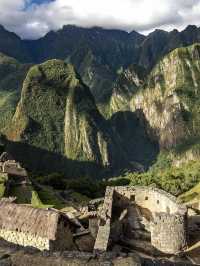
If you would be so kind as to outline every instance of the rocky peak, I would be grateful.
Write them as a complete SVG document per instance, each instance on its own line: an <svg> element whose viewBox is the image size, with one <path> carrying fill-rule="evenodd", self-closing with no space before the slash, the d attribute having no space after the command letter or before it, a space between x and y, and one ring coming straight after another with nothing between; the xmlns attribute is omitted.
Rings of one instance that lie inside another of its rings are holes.
<svg viewBox="0 0 200 266"><path fill-rule="evenodd" d="M159 139L161 149L162 148L168 148L173 147L180 143L184 142L189 136L199 134L198 130L199 126L196 110L198 102L198 97L200 89L200 78L199 49L199 45L194 45L186 48L178 48L165 57L158 63L149 76L146 87L134 96L131 105L133 110L142 110L148 122L149 131L155 137Z"/></svg>
<svg viewBox="0 0 200 266"><path fill-rule="evenodd" d="M145 70L141 67L135 65L131 65L120 74L119 75L116 81L113 86L111 99L110 102L110 115L119 111L125 111L130 110L129 104L131 99L135 93L136 93L140 86L142 86L144 82L145 78Z"/></svg>
<svg viewBox="0 0 200 266"><path fill-rule="evenodd" d="M127 163L127 159L119 140L109 124L102 116L97 109L94 99L88 87L82 81L75 71L72 65L67 64L60 60L50 60L42 64L32 67L28 73L23 86L20 100L10 126L7 130L7 135L10 140L17 140L47 151L61 154L67 158L76 161L91 162L104 167L114 168L119 168L123 163Z"/></svg>

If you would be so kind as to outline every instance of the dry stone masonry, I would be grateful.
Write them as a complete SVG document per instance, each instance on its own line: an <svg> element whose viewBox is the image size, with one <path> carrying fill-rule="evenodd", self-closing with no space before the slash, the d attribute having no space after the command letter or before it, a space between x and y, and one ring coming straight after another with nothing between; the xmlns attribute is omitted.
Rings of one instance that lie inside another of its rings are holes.
<svg viewBox="0 0 200 266"><path fill-rule="evenodd" d="M187 243L186 242L186 237L185 218L183 215L179 214L155 213L154 218L153 224L151 228L151 237L152 245L156 247L157 249L165 252L166 253L173 254L182 250L186 247Z"/></svg>
<svg viewBox="0 0 200 266"><path fill-rule="evenodd" d="M63 213L53 209L38 209L25 205L13 203L13 198L0 200L0 237L11 243L26 247L34 247L40 250L60 251L65 250L80 250L85 251L90 245L90 251L94 251L98 254L115 250L118 246L132 250L143 250L152 255L177 254L183 251L187 248L187 208L179 204L175 197L161 190L151 187L107 187L104 200L90 202L83 217L89 217L88 228L70 219Z"/></svg>
<svg viewBox="0 0 200 266"><path fill-rule="evenodd" d="M184 250L187 246L187 208L177 203L176 198L169 194L159 189L151 187L136 187L108 187L106 191L104 203L100 216L100 225L95 244L95 249L101 251L105 251L109 249L109 243L113 241L125 240L131 243L133 238L137 235L147 238L149 234L152 246L157 250L163 253L170 254L175 254Z"/></svg>
<svg viewBox="0 0 200 266"><path fill-rule="evenodd" d="M0 203L0 237L7 241L21 246L28 247L32 247L36 248L40 250L71 250L73 247L73 239L72 230L74 226L68 218L60 213L52 209L49 210L45 209L37 209L30 206L12 203L2 200Z"/></svg>
<svg viewBox="0 0 200 266"><path fill-rule="evenodd" d="M98 232L96 240L94 249L97 250L106 251L107 249L108 244L109 240L111 223L112 211L112 207L114 191L114 188L109 188L108 190L107 188L105 195L104 204L102 210L100 214L101 220L100 220Z"/></svg>

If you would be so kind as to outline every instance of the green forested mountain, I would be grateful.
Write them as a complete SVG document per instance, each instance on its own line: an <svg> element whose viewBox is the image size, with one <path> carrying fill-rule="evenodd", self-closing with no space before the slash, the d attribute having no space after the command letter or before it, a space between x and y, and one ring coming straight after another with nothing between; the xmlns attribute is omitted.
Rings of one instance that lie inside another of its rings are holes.
<svg viewBox="0 0 200 266"><path fill-rule="evenodd" d="M159 140L160 148L167 149L183 146L187 143L187 148L189 148L189 141L191 145L198 143L199 137L199 104L200 82L200 44L196 44L185 48L179 48L166 55L155 67L150 74L144 86L131 100L131 110L134 111L139 109L144 113L145 117L149 124L149 129L153 137Z"/></svg>
<svg viewBox="0 0 200 266"><path fill-rule="evenodd" d="M27 72L30 66L29 64L23 64L19 63L16 59L9 57L1 53L0 54L0 114L1 112L0 121L0 126L1 130L7 126L10 120L11 120L16 108L18 102L20 98L22 85L25 78Z"/></svg>
<svg viewBox="0 0 200 266"><path fill-rule="evenodd" d="M32 58L34 58L35 62L41 62L48 59L56 58L66 60L74 65L85 83L90 87L95 98L98 102L107 101L109 94L109 90L112 83L115 80L117 72L121 67L125 67L130 64L138 61L138 50L140 45L144 38L145 37L136 32L129 35L127 32L116 30L107 30L97 27L86 29L79 27L69 25L56 32L49 32L45 37L33 42L34 41L24 42L28 46L32 54Z"/></svg>
<svg viewBox="0 0 200 266"><path fill-rule="evenodd" d="M39 65L31 68L24 82L22 90L21 98L17 107L10 126L7 130L9 138L16 141L24 141L36 147L46 149L49 151L60 153L68 157L66 158L83 161L91 161L104 166L115 163L115 155L121 156L120 152L117 152L117 147L121 151L116 138L112 133L111 129L109 129L108 124L98 110L93 97L88 87L82 83L81 79L76 73L72 65L67 64L62 61L56 60L51 60Z"/></svg>
<svg viewBox="0 0 200 266"><path fill-rule="evenodd" d="M50 60L42 64L34 66L30 69L24 82L20 100L17 106L16 111L11 121L4 130L9 140L23 143L36 148L45 150L51 153L62 155L64 158L79 162L90 162L100 167L119 170L126 166L130 163L117 132L114 132L110 122L105 120L98 110L93 97L88 87L82 81L79 76L75 71L72 65L65 63L60 60ZM133 161L130 167L134 167Z"/></svg>
<svg viewBox="0 0 200 266"><path fill-rule="evenodd" d="M100 104L108 103L111 92L112 85L121 69L125 69L132 64L136 64L150 71L155 64L165 55L176 48L189 45L194 43L200 41L200 30L195 26L188 26L184 31L180 32L176 31L168 32L157 30L147 36L144 36L134 31L129 33L119 30L106 30L100 27L84 28L68 25L57 31L51 31L42 38L33 41L29 40L22 40L14 34L6 31L2 26L0 32L0 52L15 58L21 62L32 63L40 63L50 59L62 59L72 63L78 71L86 85L89 86L96 101Z"/></svg>
<svg viewBox="0 0 200 266"><path fill-rule="evenodd" d="M56 58L66 60L74 65L84 81L90 88L98 104L108 103L110 97L112 84L117 77L117 73L122 69L126 69L130 64L136 64L150 71L155 64L165 55L176 48L189 45L194 43L200 41L200 30L195 26L188 26L184 31L180 32L176 31L168 32L157 30L146 37L134 31L130 33L118 30L107 30L97 27L87 29L69 25L56 32L51 32L39 40L33 41L25 41L23 44L29 52L31 60L35 62L42 62L45 60Z"/></svg>
<svg viewBox="0 0 200 266"><path fill-rule="evenodd" d="M24 41L2 28L0 32L0 39L8 36L19 43L15 51L20 53L15 55L10 47L1 42L0 51L5 52L0 55L0 108L2 115L0 121L1 132L6 135L9 140L8 149L17 154L20 160L33 169L49 169L67 170L71 174L76 166L77 174L80 168L90 169L93 173L93 167L100 167L104 172L109 170L113 175L119 170L145 170L154 163L159 153L167 151L168 155L177 166L183 161L198 158L199 148L199 109L200 49L198 44L186 46L199 40L199 29L194 26L189 26L183 31L166 32L158 30L145 37L135 32L128 33L116 30L106 30L99 28L86 29L73 26L66 26L56 32L51 32L41 39L33 41ZM33 162L32 157L27 156L31 149L31 154L43 154ZM57 162L53 166L48 164L48 160ZM33 62L30 70L31 64L25 64L21 62ZM25 156L19 150L23 149ZM56 164L60 160L61 164Z"/></svg>

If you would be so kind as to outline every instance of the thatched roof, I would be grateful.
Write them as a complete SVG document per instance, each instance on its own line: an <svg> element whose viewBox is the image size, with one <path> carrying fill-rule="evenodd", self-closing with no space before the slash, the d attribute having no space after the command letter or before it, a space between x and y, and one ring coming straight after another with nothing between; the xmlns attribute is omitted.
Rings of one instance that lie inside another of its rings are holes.
<svg viewBox="0 0 200 266"><path fill-rule="evenodd" d="M44 238L48 238L50 240L56 240L56 235L59 218L62 217L68 221L67 217L60 214L60 213L53 210L40 209L34 208L30 206L11 203L3 201L0 201L0 229L15 231L27 233Z"/></svg>

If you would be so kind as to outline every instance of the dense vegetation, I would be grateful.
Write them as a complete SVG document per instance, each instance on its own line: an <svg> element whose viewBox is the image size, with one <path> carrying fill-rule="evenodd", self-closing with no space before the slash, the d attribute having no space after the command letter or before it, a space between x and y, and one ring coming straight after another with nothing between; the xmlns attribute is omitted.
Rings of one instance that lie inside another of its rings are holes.
<svg viewBox="0 0 200 266"><path fill-rule="evenodd" d="M171 193L177 196L190 189L197 184L200 180L200 162L193 162L193 161L184 164L180 167L176 167L170 164L170 160L165 157L165 155L160 155L156 163L148 172L140 174L134 173L130 173L124 176L130 180L130 185L155 185L155 186Z"/></svg>
<svg viewBox="0 0 200 266"><path fill-rule="evenodd" d="M158 159L149 171L144 173L126 173L121 176L109 179L97 180L89 178L73 179L66 179L64 174L55 173L47 176L37 176L31 177L39 183L45 186L51 187L55 190L60 191L70 190L78 192L80 194L89 198L95 198L103 196L106 188L106 186L141 185L148 186L148 185L155 186L169 192L174 195L177 196L181 195L185 192L197 185L200 181L200 161L195 162L193 161L184 164L180 167L173 166L171 161L165 153L159 155Z"/></svg>
<svg viewBox="0 0 200 266"><path fill-rule="evenodd" d="M188 26L184 31L180 32L176 31L168 32L157 30L147 36L144 36L134 31L129 33L119 30L107 30L98 27L90 28L84 28L68 25L57 31L52 31L42 38L32 41L21 40L18 36L5 30L1 25L0 30L0 52L13 57L22 62L40 63L46 60L55 58L69 61L74 65L82 77L83 81L89 86L97 102L100 103L109 101L112 86L110 86L115 79L118 72L121 68L125 69L132 64L137 64L149 70L157 63L159 59L174 49L178 47L186 46L200 41L199 28L192 26Z"/></svg>
<svg viewBox="0 0 200 266"><path fill-rule="evenodd" d="M71 191L68 197L82 201L102 196L107 185L127 184L136 185L154 185L170 192L175 195L179 195L191 188L199 182L200 134L199 106L200 86L200 47L198 43L188 47L184 46L200 41L199 28L190 26L181 32L176 31L170 32L156 31L145 37L135 32L129 33L121 31L98 28L85 29L73 26L66 26L56 32L50 32L45 37L35 41L24 41L0 27L0 36L3 40L0 45L0 106L0 129L7 137L5 148L33 174L33 187L28 187L23 191L19 188L12 188L9 194L17 196L19 201L43 207L53 205L61 209L66 203L61 194ZM6 180L1 179L0 194L4 194ZM41 63L31 67L23 62Z"/></svg>
<svg viewBox="0 0 200 266"><path fill-rule="evenodd" d="M0 54L0 114L1 112L0 121L0 130L2 131L8 124L11 120L15 111L18 102L20 98L22 84L25 78L27 72L30 66L31 65L25 65L21 64L16 60L1 53Z"/></svg>

